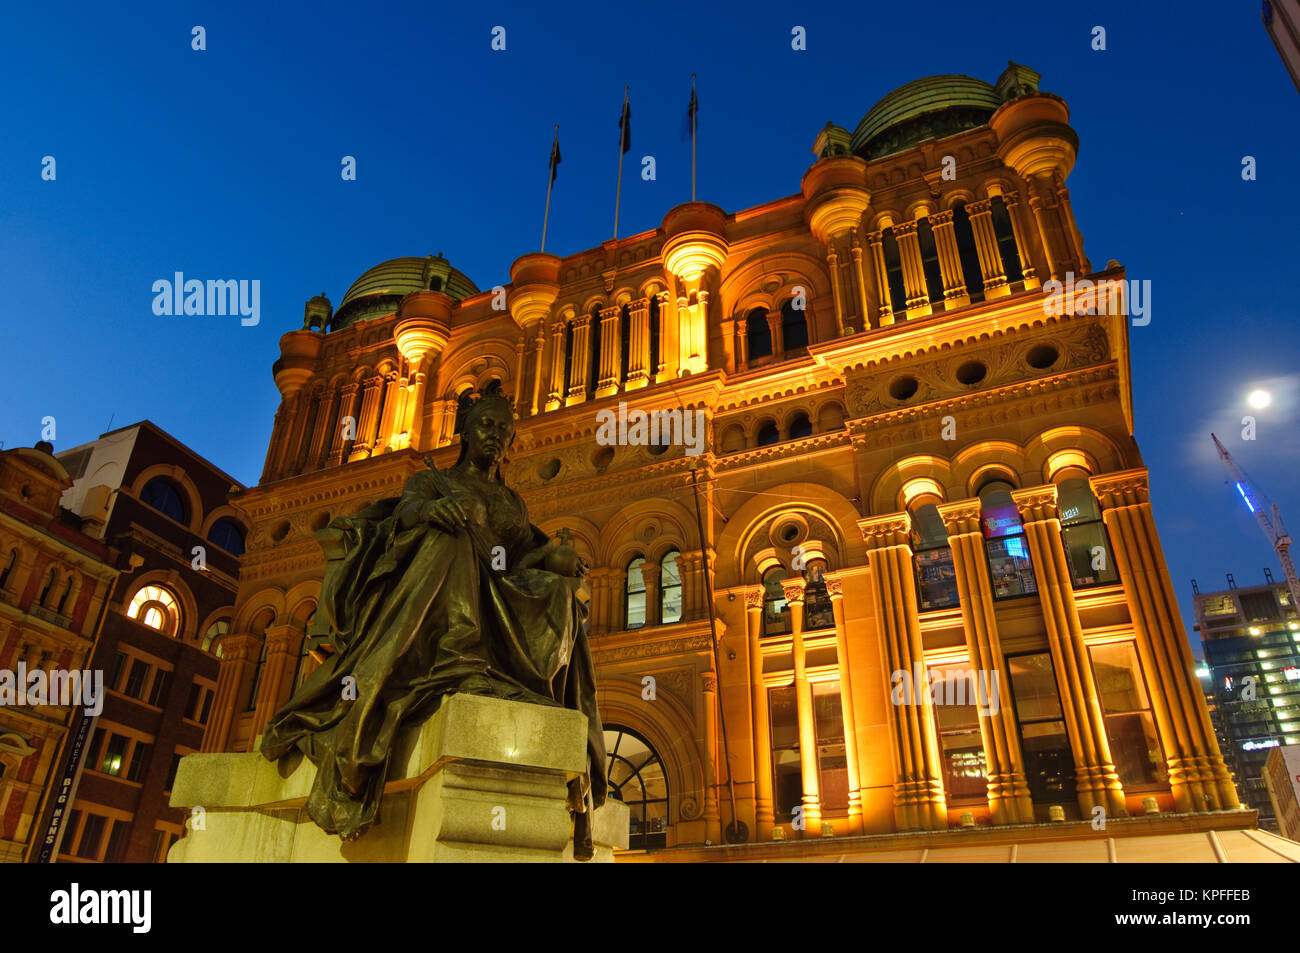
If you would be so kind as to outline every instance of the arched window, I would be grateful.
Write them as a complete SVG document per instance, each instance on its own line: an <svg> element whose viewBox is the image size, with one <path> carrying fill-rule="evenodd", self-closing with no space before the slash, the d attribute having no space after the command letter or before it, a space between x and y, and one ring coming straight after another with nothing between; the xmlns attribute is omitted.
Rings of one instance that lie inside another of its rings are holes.
<svg viewBox="0 0 1300 953"><path fill-rule="evenodd" d="M761 425L758 430L756 436L756 446L764 446L774 444L780 441L779 432L775 421L768 420Z"/></svg>
<svg viewBox="0 0 1300 953"><path fill-rule="evenodd" d="M654 750L639 734L616 725L606 725L604 733L610 796L626 804L629 809L629 849L665 848L668 819L668 790L663 764Z"/></svg>
<svg viewBox="0 0 1300 953"><path fill-rule="evenodd" d="M795 299L790 298L781 307L783 351L786 356L791 356L807 347L809 342L805 311L795 307Z"/></svg>
<svg viewBox="0 0 1300 953"><path fill-rule="evenodd" d="M912 512L912 531L917 583L918 611L956 607L959 603L955 570L945 525L935 503L923 503Z"/></svg>
<svg viewBox="0 0 1300 953"><path fill-rule="evenodd" d="M625 629L632 629L644 626L646 622L646 587L641 568L645 563L644 557L636 557L628 564L626 574L626 606Z"/></svg>
<svg viewBox="0 0 1300 953"><path fill-rule="evenodd" d="M140 498L142 502L179 523L187 523L186 509L180 492L171 481L161 477L155 477L146 484L141 493Z"/></svg>
<svg viewBox="0 0 1300 953"><path fill-rule="evenodd" d="M228 633L230 629L230 620L222 619L214 622L209 626L203 637L201 644L201 649L206 652L214 652L213 644L222 636ZM219 643L214 651L219 658L222 652Z"/></svg>
<svg viewBox="0 0 1300 953"><path fill-rule="evenodd" d="M805 583L805 591L803 613L803 626L805 631L834 628L835 622L832 603L823 576L826 566L825 560L815 559L807 563L803 572Z"/></svg>
<svg viewBox="0 0 1300 953"><path fill-rule="evenodd" d="M50 595L56 580L56 572L52 567L48 573L46 579L39 596L39 604L43 607L49 608Z"/></svg>
<svg viewBox="0 0 1300 953"><path fill-rule="evenodd" d="M257 662L253 672L246 710L251 711L256 708L260 681L264 671L268 650L268 639L263 635L262 643Z"/></svg>
<svg viewBox="0 0 1300 953"><path fill-rule="evenodd" d="M906 314L906 292L903 278L900 251L892 227L882 230L882 252L885 260L887 284L893 313L897 321L904 319Z"/></svg>
<svg viewBox="0 0 1300 953"><path fill-rule="evenodd" d="M564 347L564 362L563 381L560 391L561 404L565 401L571 388L572 379L571 375L574 356L574 325L570 322L566 322L565 326Z"/></svg>
<svg viewBox="0 0 1300 953"><path fill-rule="evenodd" d="M16 549L11 549L0 571L0 590L4 589L16 565L18 553Z"/></svg>
<svg viewBox="0 0 1300 953"><path fill-rule="evenodd" d="M170 591L163 587L150 585L142 588L135 594L128 606L126 613L128 617L168 635L176 636L180 629L179 606L177 599Z"/></svg>
<svg viewBox="0 0 1300 953"><path fill-rule="evenodd" d="M660 308L657 294L651 294L649 306L649 352L650 360L648 372L652 380L659 370L660 356Z"/></svg>
<svg viewBox="0 0 1300 953"><path fill-rule="evenodd" d="M238 522L229 517L223 517L214 522L208 534L208 539L222 549L234 556L240 556L244 553L245 538L243 529Z"/></svg>
<svg viewBox="0 0 1300 953"><path fill-rule="evenodd" d="M953 226L964 285L973 302L980 302L984 300L982 273L972 227L965 204L958 202L953 205Z"/></svg>
<svg viewBox="0 0 1300 953"><path fill-rule="evenodd" d="M74 577L70 574L65 582L54 610L58 615L63 615L66 608L70 608L68 601L73 589Z"/></svg>
<svg viewBox="0 0 1300 953"><path fill-rule="evenodd" d="M309 674L309 667L307 663L310 656L310 648L312 628L316 614L316 609L308 618L305 623L303 636L300 641L300 646L292 683L291 694L296 691Z"/></svg>
<svg viewBox="0 0 1300 953"><path fill-rule="evenodd" d="M585 393L588 400L592 399L599 380L601 369L602 337L602 320L599 308L593 306L589 324L590 329L589 333L588 364L585 386Z"/></svg>
<svg viewBox="0 0 1300 953"><path fill-rule="evenodd" d="M784 595L782 580L784 570L779 566L774 566L763 575L762 582L764 590L763 636L771 636L789 634L791 630L790 611Z"/></svg>
<svg viewBox="0 0 1300 953"><path fill-rule="evenodd" d="M789 426L789 439L798 439L808 437L813 434L813 430L811 421L807 413L801 411L792 416Z"/></svg>
<svg viewBox="0 0 1300 953"><path fill-rule="evenodd" d="M998 247L1008 281L1018 282L1023 280L1022 264L1016 244L1008 210L1002 197L998 196L991 200L991 211L992 223Z"/></svg>
<svg viewBox="0 0 1300 953"><path fill-rule="evenodd" d="M918 220L917 231L918 243L922 261L922 267L927 294L931 303L936 306L944 301L943 283L936 244L929 217Z"/></svg>
<svg viewBox="0 0 1300 953"><path fill-rule="evenodd" d="M980 490L981 508L981 520L992 586L995 599L1005 599L1035 594L1037 590L1035 577L1019 512L1010 492L1010 484L1001 480L993 480Z"/></svg>
<svg viewBox="0 0 1300 953"><path fill-rule="evenodd" d="M1069 476L1058 484L1058 500L1062 530L1062 539L1071 571L1073 588L1079 589L1115 583L1119 579L1108 537L1096 499L1086 478Z"/></svg>
<svg viewBox="0 0 1300 953"><path fill-rule="evenodd" d="M665 554L661 560L660 587L661 614L660 619L662 624L675 623L682 619L682 586L679 562L680 553L674 550Z"/></svg>
<svg viewBox="0 0 1300 953"><path fill-rule="evenodd" d="M619 370L616 376L620 383L626 384L629 371L630 360L631 319L629 306L625 304L620 308L619 323L620 361Z"/></svg>
<svg viewBox="0 0 1300 953"><path fill-rule="evenodd" d="M772 355L772 342L767 310L760 307L750 311L746 319L747 356L750 361Z"/></svg>
<svg viewBox="0 0 1300 953"><path fill-rule="evenodd" d="M462 433L467 414L473 403L473 388L468 386L457 396L457 405L453 433L458 435Z"/></svg>

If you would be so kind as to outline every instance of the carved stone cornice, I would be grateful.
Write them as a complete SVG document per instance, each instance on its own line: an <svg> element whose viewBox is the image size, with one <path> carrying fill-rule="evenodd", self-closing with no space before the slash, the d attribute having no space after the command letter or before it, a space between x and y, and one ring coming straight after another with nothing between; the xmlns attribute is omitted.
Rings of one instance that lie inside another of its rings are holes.
<svg viewBox="0 0 1300 953"><path fill-rule="evenodd" d="M858 521L858 525L868 549L878 549L901 545L906 546L910 545L911 519L907 513L893 513L880 516L866 518Z"/></svg>
<svg viewBox="0 0 1300 953"><path fill-rule="evenodd" d="M1018 508L1022 521L1026 523L1053 520L1059 520L1057 487L1052 484L1012 491L1012 497Z"/></svg>
<svg viewBox="0 0 1300 953"><path fill-rule="evenodd" d="M1149 503L1149 480L1147 468L1135 468L1127 470L1113 472L1092 477L1090 481L1093 491L1103 509Z"/></svg>
<svg viewBox="0 0 1300 953"><path fill-rule="evenodd" d="M711 639L707 631L694 635L659 641L654 640L618 645L602 645L605 640L597 639L593 641L592 649L593 657L597 664L606 664L627 660L657 658L673 658L687 653L709 651L712 647ZM639 634L645 630L637 630Z"/></svg>
<svg viewBox="0 0 1300 953"><path fill-rule="evenodd" d="M948 532L949 536L981 533L981 501L977 499L968 499L939 504L937 508Z"/></svg>

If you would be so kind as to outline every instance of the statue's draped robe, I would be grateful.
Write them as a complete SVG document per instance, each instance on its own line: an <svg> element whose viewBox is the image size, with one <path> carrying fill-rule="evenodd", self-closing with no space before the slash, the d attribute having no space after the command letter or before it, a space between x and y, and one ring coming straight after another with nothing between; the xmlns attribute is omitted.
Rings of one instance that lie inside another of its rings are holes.
<svg viewBox="0 0 1300 953"><path fill-rule="evenodd" d="M515 568L526 554L547 543L547 536L529 523L524 501L501 483L480 480L455 470L419 472L407 482L402 497L383 500L330 525L342 533L343 551L330 561L318 605L316 631L328 628L334 651L272 719L264 731L261 751L273 761L297 747L319 767L307 805L308 814L323 828L349 838L375 822L390 755L399 729L425 721L436 709L440 698L476 675L488 680L490 690L477 677L471 690L498 697L571 708L588 715L589 777L570 784L570 807L603 804L607 786L602 726L596 709L594 669L585 631L586 606L576 594L580 581L536 568ZM471 526L449 534L423 518L427 502L450 495L469 516ZM344 677L355 678L355 701L344 698Z"/></svg>

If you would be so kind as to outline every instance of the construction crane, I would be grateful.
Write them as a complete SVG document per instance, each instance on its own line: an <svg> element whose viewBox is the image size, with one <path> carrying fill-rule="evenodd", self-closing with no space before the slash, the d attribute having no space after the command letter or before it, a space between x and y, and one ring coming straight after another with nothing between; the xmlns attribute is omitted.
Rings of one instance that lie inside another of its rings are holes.
<svg viewBox="0 0 1300 953"><path fill-rule="evenodd" d="M1220 457L1229 471L1239 493L1277 554L1291 594L1292 606L1300 612L1300 582L1289 550L1292 540L1283 523L1279 509L1266 498L1257 494L1246 476L1213 432L1211 435Z"/></svg>

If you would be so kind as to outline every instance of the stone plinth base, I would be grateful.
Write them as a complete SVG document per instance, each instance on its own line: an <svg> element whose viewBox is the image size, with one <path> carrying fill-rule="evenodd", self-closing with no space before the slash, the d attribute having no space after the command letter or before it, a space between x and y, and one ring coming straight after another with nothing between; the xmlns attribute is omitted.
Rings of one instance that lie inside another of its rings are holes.
<svg viewBox="0 0 1300 953"><path fill-rule="evenodd" d="M315 765L296 753L273 764L259 753L186 755L181 761L172 790L171 805L191 812L186 834L168 853L168 862L572 862L572 823L566 806L567 782L586 769L586 718L581 712L459 693L446 698L433 718L399 736L380 807L380 821L350 844L320 829L306 813L305 803L316 775ZM596 812L592 829L597 861L612 862L614 849L628 846L628 808L612 799Z"/></svg>

